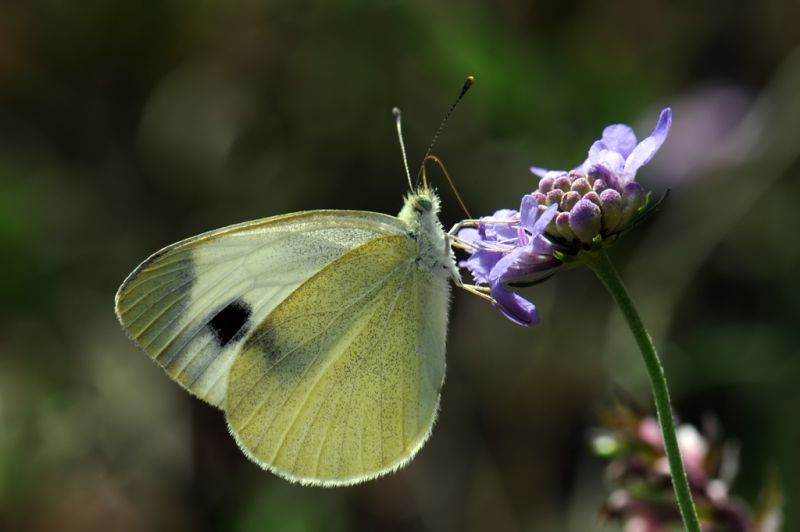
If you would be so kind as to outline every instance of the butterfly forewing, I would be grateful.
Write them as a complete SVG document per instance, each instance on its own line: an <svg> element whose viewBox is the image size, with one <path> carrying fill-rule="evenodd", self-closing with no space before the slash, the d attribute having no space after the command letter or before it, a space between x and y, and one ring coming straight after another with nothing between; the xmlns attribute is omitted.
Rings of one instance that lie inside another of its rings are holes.
<svg viewBox="0 0 800 532"><path fill-rule="evenodd" d="M266 317L246 339L230 371L226 410L230 427L245 452L258 463L292 480L325 485L349 484L370 478L398 467L411 458L429 435L436 414L445 365L444 357L449 286L447 278L419 266L417 242L406 233L372 239L338 258L301 285Z"/></svg>
<svg viewBox="0 0 800 532"><path fill-rule="evenodd" d="M247 336L286 297L326 265L366 242L405 231L405 226L396 218L376 213L348 211L312 211L275 217L229 227L188 239L161 250L142 263L124 282L116 295L116 313L125 330L145 351L185 388L214 405L223 407L229 369Z"/></svg>

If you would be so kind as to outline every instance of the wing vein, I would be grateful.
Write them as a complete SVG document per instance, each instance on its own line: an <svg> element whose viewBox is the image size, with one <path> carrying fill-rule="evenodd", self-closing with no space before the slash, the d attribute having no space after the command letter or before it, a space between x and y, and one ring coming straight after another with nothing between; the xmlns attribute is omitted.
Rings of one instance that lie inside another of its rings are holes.
<svg viewBox="0 0 800 532"><path fill-rule="evenodd" d="M299 413L303 410L310 396L311 396L327 370L336 360L329 363L327 367L320 370L319 375L315 380L311 387L299 406L292 421L282 434L279 440L277 449L273 455L272 460L273 462L285 443L285 439L299 417ZM306 368L292 391L287 397L281 406L279 410L281 410L296 392L299 384L304 378L309 369L318 363L322 342L317 342L317 352L313 360ZM380 286L386 282L395 274L402 265L402 263L396 267L378 283L372 286L364 295L357 299L358 302L363 299L369 294L379 290ZM328 324L320 335L327 333L333 323L343 314L345 309L343 309ZM337 360L341 353L335 357L331 357ZM369 318L365 324L362 329L369 323ZM373 313L378 309L372 309ZM352 307L355 303L346 308Z"/></svg>
<svg viewBox="0 0 800 532"><path fill-rule="evenodd" d="M261 381L266 378L271 370L284 361L284 359L298 349L317 339L328 330L330 324L325 329L307 339L282 355L269 367L265 369L264 373L241 397L232 409L236 411L244 398L252 392L253 388L261 384ZM356 298L348 305L341 307L339 311L330 321L331 323L341 316L345 311L354 306L373 292L390 277L394 274L395 270L402 265L398 265L397 267L367 289L363 294ZM272 331L274 327L253 334L248 340L249 343L256 343L267 334ZM294 319L305 319L309 316L330 314L332 311L321 311L319 312L306 314ZM263 402L256 410L263 406Z"/></svg>
<svg viewBox="0 0 800 532"><path fill-rule="evenodd" d="M375 342L369 346L372 349L378 347L380 343L386 340L385 332L388 327L394 311L396 309L397 303L403 290L403 282L400 282L394 298L391 305L387 309L380 332L381 333L375 335ZM381 448L381 465L385 465L386 462L383 441L384 432L383 423L384 414L383 409L383 391L385 387L381 382L380 391L381 402L380 407L381 432L380 436ZM381 368L380 373L381 381L385 378L385 350L380 355L380 364ZM410 265L407 266L406 277L410 271ZM344 438L341 444L341 448L344 448ZM350 410L347 421L349 422L349 417L352 413Z"/></svg>

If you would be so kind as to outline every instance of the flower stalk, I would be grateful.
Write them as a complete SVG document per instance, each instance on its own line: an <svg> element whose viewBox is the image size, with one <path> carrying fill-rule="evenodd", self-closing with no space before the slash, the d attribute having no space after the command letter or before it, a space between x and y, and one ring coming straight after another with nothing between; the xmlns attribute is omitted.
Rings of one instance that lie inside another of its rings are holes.
<svg viewBox="0 0 800 532"><path fill-rule="evenodd" d="M651 338L644 325L627 291L623 282L604 249L581 252L577 259L590 268L606 287L619 307L634 337L644 360L650 381L665 450L671 473L673 487L685 529L689 532L702 532L679 448L668 388L664 371Z"/></svg>

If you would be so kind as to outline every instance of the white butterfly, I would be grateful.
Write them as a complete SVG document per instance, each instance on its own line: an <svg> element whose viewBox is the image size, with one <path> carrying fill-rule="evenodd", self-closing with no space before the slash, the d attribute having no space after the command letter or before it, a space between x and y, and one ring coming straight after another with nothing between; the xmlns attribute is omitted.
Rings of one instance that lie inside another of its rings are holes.
<svg viewBox="0 0 800 532"><path fill-rule="evenodd" d="M451 280L463 286L447 235L437 217L440 201L425 179L423 186L409 193L398 217L373 212L324 210L294 213L226 227L178 242L150 256L129 275L116 294L116 315L129 336L189 392L225 411L230 431L246 455L261 466L295 482L330 486L353 484L395 470L411 459L429 437L437 412L445 371L445 345Z"/></svg>

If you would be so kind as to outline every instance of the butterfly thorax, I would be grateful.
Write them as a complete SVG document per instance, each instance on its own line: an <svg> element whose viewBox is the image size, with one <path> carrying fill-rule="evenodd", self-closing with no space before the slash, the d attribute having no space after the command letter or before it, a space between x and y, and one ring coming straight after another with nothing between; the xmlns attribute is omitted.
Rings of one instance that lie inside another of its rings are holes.
<svg viewBox="0 0 800 532"><path fill-rule="evenodd" d="M461 279L455 264L455 257L444 229L438 218L440 207L440 200L433 190L426 188L421 188L415 193L411 193L406 196L404 205L397 218L406 223L409 229L409 236L417 242L418 252L416 262L420 268L433 272L446 278Z"/></svg>

